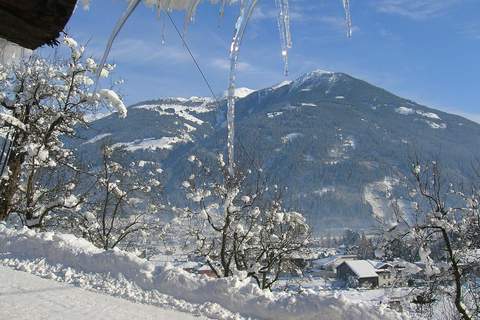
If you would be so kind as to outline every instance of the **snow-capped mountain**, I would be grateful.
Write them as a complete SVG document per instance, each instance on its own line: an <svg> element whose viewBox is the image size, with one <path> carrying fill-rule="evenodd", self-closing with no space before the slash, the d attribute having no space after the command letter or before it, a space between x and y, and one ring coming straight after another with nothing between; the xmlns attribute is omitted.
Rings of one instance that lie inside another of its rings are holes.
<svg viewBox="0 0 480 320"><path fill-rule="evenodd" d="M293 81L286 81L272 87L252 92L237 101L237 142L262 163L267 175L279 185L288 186L287 204L304 212L315 229L371 226L374 221L372 213L386 210L383 200L398 178L409 174L409 159L415 153L424 158L440 160L447 169L445 173L466 179L472 176L470 162L480 155L480 125L461 117L429 108L399 97L347 74L321 71L313 71ZM79 132L85 139L77 146L83 157L93 159L98 153L98 146L108 141L121 151L125 161L159 161L162 165L166 197L179 205L182 200L181 183L189 173L190 163L186 160L190 154L212 155L216 152L224 151L226 138L225 101L215 102L210 98L169 98L139 103L130 107L127 119L120 119L114 115L92 122L93 129Z"/></svg>
<svg viewBox="0 0 480 320"><path fill-rule="evenodd" d="M235 91L234 96L238 98L243 98L256 91L252 89L244 87L239 87L241 88L236 88ZM228 90L225 90L223 94L223 97L227 97L228 95Z"/></svg>

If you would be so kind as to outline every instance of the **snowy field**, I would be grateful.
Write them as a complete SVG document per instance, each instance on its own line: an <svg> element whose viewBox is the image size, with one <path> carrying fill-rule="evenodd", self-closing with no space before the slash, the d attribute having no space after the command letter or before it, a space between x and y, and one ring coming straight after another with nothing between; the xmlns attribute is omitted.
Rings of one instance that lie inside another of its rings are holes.
<svg viewBox="0 0 480 320"><path fill-rule="evenodd" d="M114 319L119 320L142 319L166 319L175 320L206 319L208 318L181 312L168 310L149 305L130 302L123 299L89 291L52 280L43 279L25 272L15 271L8 267L0 266L0 319L15 319L19 320L36 319L54 320L59 319L81 320L85 319Z"/></svg>
<svg viewBox="0 0 480 320"><path fill-rule="evenodd" d="M320 292L308 289L301 293L287 292L270 292L261 290L249 280L232 277L227 279L214 279L189 273L174 267L156 267L152 264L129 253L118 250L100 250L84 240L70 235L54 233L39 233L26 229L15 230L0 224L0 264L15 269L33 274L50 280L43 282L46 288L68 288L65 292L71 292L72 296L86 294L85 301L90 301L92 295L105 299L102 293L136 302L152 305L163 308L157 312L170 310L176 314L182 312L214 319L310 319L327 320L344 319L406 319L407 317L391 310L383 303L364 301L359 301L337 292ZM3 277L11 278L13 283L1 288L2 292L15 292L23 290L33 295L37 294L43 297L36 303L45 304L39 307L48 309L48 301L54 303L55 297L49 299L47 292L41 293L42 286L24 287L22 276L30 277L23 272L17 281L7 273L19 274L4 267L0 271ZM9 301L10 306L2 311L17 312L16 297L12 296ZM152 309L144 308L142 312L148 313ZM57 295L64 290L55 289ZM16 285L18 290L12 290ZM65 283L60 284L51 280ZM139 307L139 305L125 304Z"/></svg>

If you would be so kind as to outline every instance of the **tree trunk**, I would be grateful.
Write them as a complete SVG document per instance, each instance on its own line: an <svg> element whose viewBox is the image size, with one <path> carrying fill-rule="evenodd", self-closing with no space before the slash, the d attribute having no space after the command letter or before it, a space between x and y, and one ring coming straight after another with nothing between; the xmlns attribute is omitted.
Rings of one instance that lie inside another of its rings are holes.
<svg viewBox="0 0 480 320"><path fill-rule="evenodd" d="M462 302L462 277L460 269L457 261L453 252L449 236L445 229L441 229L442 235L445 243L449 258L452 268L455 284L455 297L454 302L458 312L461 314L463 320L470 320L472 319L465 308Z"/></svg>
<svg viewBox="0 0 480 320"><path fill-rule="evenodd" d="M12 201L16 191L17 191L21 170L22 164L25 158L24 152L18 152L14 148L11 155L8 160L6 170L10 170L9 178L6 180L0 180L0 221L6 220L11 211L12 207Z"/></svg>

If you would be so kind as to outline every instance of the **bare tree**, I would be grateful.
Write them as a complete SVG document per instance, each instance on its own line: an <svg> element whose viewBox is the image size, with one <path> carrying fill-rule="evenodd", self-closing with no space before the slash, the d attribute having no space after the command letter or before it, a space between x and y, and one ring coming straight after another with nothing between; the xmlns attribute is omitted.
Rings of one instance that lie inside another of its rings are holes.
<svg viewBox="0 0 480 320"><path fill-rule="evenodd" d="M79 46L72 38L65 37L64 42L69 49L70 57L64 60L55 58L50 61L36 56L32 56L20 64L0 65L0 127L8 132L3 141L0 165L0 220L4 220L19 207L18 202L23 201L21 208L27 220L38 220L45 212L35 212L36 208L49 208L51 199L38 194L40 172L44 169L63 170L67 167L73 168L71 151L65 147L62 138L75 135L74 126L82 124L86 126L85 115L96 111L100 104L106 104L116 108L124 117L126 109L116 93L109 89L102 89L95 93L93 77L98 67L94 60L84 57L84 48ZM58 202L69 208L75 205L70 201L62 201L71 196L69 188L62 188L64 195L57 194ZM102 74L106 77L113 66L107 65Z"/></svg>
<svg viewBox="0 0 480 320"><path fill-rule="evenodd" d="M468 193L457 190L453 183L449 183L442 173L441 167L437 161L428 161L422 162L417 158L412 162L411 169L412 182L410 192L412 210L402 201L393 201L393 208L395 213L396 223L390 225L385 235L386 242L385 247L394 242L400 241L408 246L416 249L419 257L425 265L425 272L427 279L427 288L413 300L419 304L431 304L446 296L451 298L458 314L463 319L468 320L473 319L479 314L474 302L478 301L479 293L475 278L474 273L480 262L480 257L478 243L478 230L480 194L478 189L474 188Z"/></svg>
<svg viewBox="0 0 480 320"><path fill-rule="evenodd" d="M261 169L254 161L250 160L241 169L238 165L233 176L223 161L223 156L219 155L211 167L192 155L189 159L194 167L193 172L183 184L192 205L183 210L182 221L190 238L194 240L196 254L205 258L213 272L219 277L228 277L242 271L246 276L254 278L262 289L271 289L281 273L298 269L293 260L306 252L310 236L309 228L303 216L297 212L288 211L282 208L282 190L276 186L269 187Z"/></svg>
<svg viewBox="0 0 480 320"><path fill-rule="evenodd" d="M161 208L160 201L161 183L154 177L144 178L138 171L138 166L133 162L128 168L113 160L114 149L109 146L103 146L101 164L98 170L91 173L92 178L88 181L83 181L89 191L85 196L82 205L82 209L68 219L64 225L69 229L88 240L97 246L104 249L111 249L120 246L127 249L140 246L142 243L136 243L138 235L145 236L150 232L155 231L160 232L161 226L158 215ZM91 188L87 185L91 183Z"/></svg>

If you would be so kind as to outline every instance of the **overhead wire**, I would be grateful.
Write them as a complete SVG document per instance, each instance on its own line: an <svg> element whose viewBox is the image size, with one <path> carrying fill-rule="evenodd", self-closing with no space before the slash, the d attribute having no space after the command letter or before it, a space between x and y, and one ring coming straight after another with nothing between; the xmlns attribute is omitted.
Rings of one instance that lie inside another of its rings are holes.
<svg viewBox="0 0 480 320"><path fill-rule="evenodd" d="M179 29L171 15L169 11L165 9L165 12L181 40L183 44L194 63L197 69L201 75L212 96L217 103L219 102L216 95L215 94L211 85L206 76L192 52L185 38Z"/></svg>

